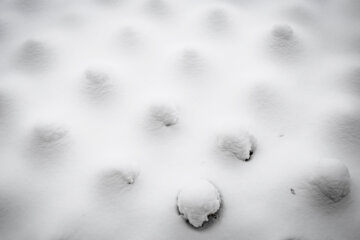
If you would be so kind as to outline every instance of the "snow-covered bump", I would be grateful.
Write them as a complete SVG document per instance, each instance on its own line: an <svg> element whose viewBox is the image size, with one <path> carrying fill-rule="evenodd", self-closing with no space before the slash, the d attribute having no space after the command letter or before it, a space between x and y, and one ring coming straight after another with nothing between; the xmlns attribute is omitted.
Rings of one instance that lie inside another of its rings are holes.
<svg viewBox="0 0 360 240"><path fill-rule="evenodd" d="M120 48L124 51L132 52L140 48L141 44L141 36L139 33L134 27L131 26L127 26L120 29L118 36L118 40Z"/></svg>
<svg viewBox="0 0 360 240"><path fill-rule="evenodd" d="M100 102L101 102L105 100L111 96L114 92L114 87L112 83L109 75L104 72L100 71L92 70L87 70L84 75L85 80L84 91L86 95L91 101Z"/></svg>
<svg viewBox="0 0 360 240"><path fill-rule="evenodd" d="M293 39L294 38L294 34L293 30L291 26L286 24L281 24L283 25L275 25L273 28L271 33L274 38L279 40L280 41L289 41Z"/></svg>
<svg viewBox="0 0 360 240"><path fill-rule="evenodd" d="M55 124L43 124L34 127L31 134L30 138L29 149L30 152L35 158L48 159L64 152L69 143L69 139L68 132L63 126Z"/></svg>
<svg viewBox="0 0 360 240"><path fill-rule="evenodd" d="M129 165L130 166L125 166L117 168L113 168L104 170L99 174L98 182L98 186L101 193L107 195L112 194L116 194L121 192L131 185L135 183L139 174L139 170L137 166Z"/></svg>
<svg viewBox="0 0 360 240"><path fill-rule="evenodd" d="M162 0L148 0L146 3L145 8L148 13L154 16L165 16L169 11L167 3L166 3Z"/></svg>
<svg viewBox="0 0 360 240"><path fill-rule="evenodd" d="M219 191L213 184L206 180L200 180L202 179L191 182L189 185L183 187L179 192L177 196L177 207L179 212L193 227L198 228L203 227L205 223L209 221L212 216L215 217L220 209L221 205L221 196Z"/></svg>
<svg viewBox="0 0 360 240"><path fill-rule="evenodd" d="M212 9L207 13L206 18L205 20L207 29L212 33L222 33L226 32L229 28L229 18L228 14L226 10L222 8L216 8Z"/></svg>
<svg viewBox="0 0 360 240"><path fill-rule="evenodd" d="M295 57L297 54L299 50L299 45L298 40L295 35L293 28L290 25L286 24L278 24L274 26L273 27L270 33L271 36L269 41L270 47L271 50L276 54L286 57Z"/></svg>
<svg viewBox="0 0 360 240"><path fill-rule="evenodd" d="M333 203L339 202L350 194L351 190L351 180L350 175L348 169L344 163L337 159L331 158L325 158L318 161L314 169L310 183L312 186L312 188L317 195L320 200L324 199L328 202Z"/></svg>
<svg viewBox="0 0 360 240"><path fill-rule="evenodd" d="M26 71L29 72L36 72L44 70L50 66L51 58L52 53L50 49L47 45L47 44L41 41L32 39L25 42L24 42L20 49L18 54L17 57L17 61L18 65L21 69Z"/></svg>
<svg viewBox="0 0 360 240"><path fill-rule="evenodd" d="M201 54L198 50L190 48L183 50L180 57L179 62L180 71L184 74L190 76L198 76L202 74L204 70L205 63L203 58Z"/></svg>
<svg viewBox="0 0 360 240"><path fill-rule="evenodd" d="M217 146L218 150L226 156L232 158L233 158L244 161L248 161L252 158L251 157L255 151L256 147L256 143L255 139L252 135L245 131L243 131L243 132L231 134L223 134L218 136L217 139Z"/></svg>
<svg viewBox="0 0 360 240"><path fill-rule="evenodd" d="M149 119L148 124L149 122L149 128L153 129L157 129L165 127L168 128L168 127L172 127L177 124L178 124L179 119L178 115L178 111L175 106L165 105L155 105L150 107L149 112Z"/></svg>

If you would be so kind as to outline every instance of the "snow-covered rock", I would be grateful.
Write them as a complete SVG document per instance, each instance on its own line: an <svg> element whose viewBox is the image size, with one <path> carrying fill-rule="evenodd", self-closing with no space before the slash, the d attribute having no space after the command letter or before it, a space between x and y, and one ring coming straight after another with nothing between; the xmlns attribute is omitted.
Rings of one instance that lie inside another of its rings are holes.
<svg viewBox="0 0 360 240"><path fill-rule="evenodd" d="M198 180L193 182L187 186L183 187L178 194L177 199L177 206L180 213L184 218L188 220L190 224L196 228L202 227L205 222L209 221L209 215L216 214L219 210L221 206L221 197L219 192L214 185L209 182L205 180Z"/></svg>
<svg viewBox="0 0 360 240"><path fill-rule="evenodd" d="M274 26L273 27L271 31L270 48L273 52L275 55L283 57L286 59L297 57L298 54L300 49L299 48L299 42L295 35L293 28L290 25L286 24L278 24Z"/></svg>

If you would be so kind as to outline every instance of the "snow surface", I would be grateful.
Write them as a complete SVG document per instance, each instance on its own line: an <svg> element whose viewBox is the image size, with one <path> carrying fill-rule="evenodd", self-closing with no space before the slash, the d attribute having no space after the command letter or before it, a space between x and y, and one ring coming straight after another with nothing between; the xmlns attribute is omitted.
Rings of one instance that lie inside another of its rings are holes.
<svg viewBox="0 0 360 240"><path fill-rule="evenodd" d="M181 240L185 239L208 240L286 240L360 240L360 97L360 31L357 27L360 21L360 5L358 0L68 0L0 0L0 240ZM221 213L209 228L192 228L177 212L177 197L183 186L197 186L193 179L205 179L213 184L221 194ZM218 136L238 136L247 131L256 141L256 148L249 161L240 161L250 154L250 140L244 135L227 149L242 158L233 158L219 150Z"/></svg>

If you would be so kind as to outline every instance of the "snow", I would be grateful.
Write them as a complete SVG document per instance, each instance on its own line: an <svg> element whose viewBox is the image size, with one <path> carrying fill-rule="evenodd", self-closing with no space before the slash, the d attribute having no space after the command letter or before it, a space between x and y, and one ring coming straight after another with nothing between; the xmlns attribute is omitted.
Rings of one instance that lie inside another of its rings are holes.
<svg viewBox="0 0 360 240"><path fill-rule="evenodd" d="M224 153L224 155L235 158L239 160L245 161L249 161L251 156L254 152L256 147L255 146L255 140L253 136L252 136L248 133L244 131L238 134L233 134L223 135L219 136L217 140L218 142L218 147L220 151Z"/></svg>
<svg viewBox="0 0 360 240"><path fill-rule="evenodd" d="M359 46L360 32L357 28L359 21L359 0L196 0L0 0L0 240L7 240L97 240L125 239L130 240L218 240L279 240L283 239L358 240L360 235L360 150ZM177 196L182 193L189 197L182 205L196 206L178 214ZM216 221L205 221L221 204ZM201 215L191 215L203 201L205 208ZM193 227L184 220L185 216L198 227Z"/></svg>
<svg viewBox="0 0 360 240"><path fill-rule="evenodd" d="M221 204L221 200L219 191L210 183L204 180L195 180L188 186L183 187L180 191L177 197L177 206L179 211L185 219L189 220L190 224L197 228L203 226L204 223L208 221L209 215L217 213L219 211Z"/></svg>

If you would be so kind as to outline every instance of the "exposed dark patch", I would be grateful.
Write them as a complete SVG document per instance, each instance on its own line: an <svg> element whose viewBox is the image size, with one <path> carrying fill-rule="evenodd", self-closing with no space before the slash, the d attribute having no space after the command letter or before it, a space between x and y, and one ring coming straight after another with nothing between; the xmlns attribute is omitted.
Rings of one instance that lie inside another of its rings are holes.
<svg viewBox="0 0 360 240"><path fill-rule="evenodd" d="M296 58L298 56L300 48L299 43L297 37L296 37L293 29L290 25L284 24L278 24L280 25L275 25L271 31L271 37L269 42L270 46L270 48L275 55L283 57L288 60L292 58Z"/></svg>
<svg viewBox="0 0 360 240"><path fill-rule="evenodd" d="M229 21L227 12L224 9L218 8L214 9L212 9L208 14L206 19L209 30L210 30L215 33L222 33L226 31L229 27Z"/></svg>
<svg viewBox="0 0 360 240"><path fill-rule="evenodd" d="M146 4L146 10L151 14L155 16L165 16L168 12L169 10L167 4L162 0L148 0L148 2Z"/></svg>

